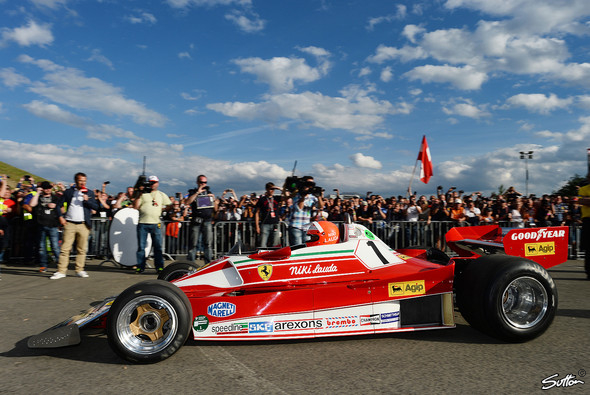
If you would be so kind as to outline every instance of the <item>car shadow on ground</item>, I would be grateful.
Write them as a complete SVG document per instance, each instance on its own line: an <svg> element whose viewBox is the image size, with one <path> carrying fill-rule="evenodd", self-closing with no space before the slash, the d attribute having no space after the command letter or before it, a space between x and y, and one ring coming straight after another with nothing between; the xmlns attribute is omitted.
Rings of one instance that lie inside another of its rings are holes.
<svg viewBox="0 0 590 395"><path fill-rule="evenodd" d="M196 341L190 338L183 347L217 347L221 345L242 346L263 346L308 344L330 342L340 342L357 341L365 339L371 339L375 340L391 338L403 341L413 341L436 342L464 344L502 344L502 342L480 333L467 325L457 324L456 329L391 333L383 334L339 337L304 339L257 341ZM81 332L82 342L78 345L59 348L39 349L29 349L27 345L28 337L17 342L12 350L0 354L1 357L14 358L22 358L43 356L62 359L95 363L100 363L118 365L126 365L130 363L118 357L110 348L104 331L95 329L86 329Z"/></svg>

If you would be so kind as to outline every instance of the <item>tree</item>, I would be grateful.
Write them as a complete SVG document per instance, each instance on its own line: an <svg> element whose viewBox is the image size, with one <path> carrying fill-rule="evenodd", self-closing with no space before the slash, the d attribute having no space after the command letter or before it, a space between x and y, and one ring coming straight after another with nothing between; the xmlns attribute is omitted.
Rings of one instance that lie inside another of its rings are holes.
<svg viewBox="0 0 590 395"><path fill-rule="evenodd" d="M552 192L555 194L565 196L575 196L578 194L578 190L580 186L584 185L586 181L586 177L576 174L568 180L559 190Z"/></svg>

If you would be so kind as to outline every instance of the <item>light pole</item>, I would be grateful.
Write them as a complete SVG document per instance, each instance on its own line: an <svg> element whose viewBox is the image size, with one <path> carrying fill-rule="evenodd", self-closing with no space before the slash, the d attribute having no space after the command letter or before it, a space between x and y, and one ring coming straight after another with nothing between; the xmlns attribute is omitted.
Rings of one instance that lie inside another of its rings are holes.
<svg viewBox="0 0 590 395"><path fill-rule="evenodd" d="M533 155L534 151L530 151L524 152L526 151L520 151L520 159L524 159L525 161L525 172L526 188L525 193L528 198L528 183L529 179L528 162L529 159L533 159Z"/></svg>

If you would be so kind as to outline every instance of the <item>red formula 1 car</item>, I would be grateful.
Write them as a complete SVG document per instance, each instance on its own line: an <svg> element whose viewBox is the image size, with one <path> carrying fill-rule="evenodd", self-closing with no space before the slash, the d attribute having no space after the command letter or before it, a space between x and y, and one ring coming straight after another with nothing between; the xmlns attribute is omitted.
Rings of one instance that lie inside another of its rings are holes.
<svg viewBox="0 0 590 395"><path fill-rule="evenodd" d="M158 279L135 284L115 298L109 298L83 315L71 319L29 339L29 347L36 348L75 344L80 342L79 327L101 321L105 324L109 344L118 355L127 360L140 363L156 362L167 358L179 349L191 335L196 340L263 340L355 335L449 328L454 327L454 299L464 318L474 327L494 337L511 342L525 341L541 335L551 324L557 308L557 291L553 281L545 269L567 260L567 227L510 230L505 236L498 226L459 227L451 229L446 236L447 243L458 256L451 258L440 250L415 248L394 251L366 228L357 224L337 225L324 221L313 223L308 231L309 240L307 244L246 254L231 253L199 269L190 263L174 263L166 267Z"/></svg>

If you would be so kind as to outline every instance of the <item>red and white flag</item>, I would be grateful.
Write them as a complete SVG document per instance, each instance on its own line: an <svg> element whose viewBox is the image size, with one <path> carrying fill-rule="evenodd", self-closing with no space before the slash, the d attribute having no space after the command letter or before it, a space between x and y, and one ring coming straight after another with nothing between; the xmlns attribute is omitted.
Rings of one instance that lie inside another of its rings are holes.
<svg viewBox="0 0 590 395"><path fill-rule="evenodd" d="M427 142L425 135L423 137L421 145L417 160L421 160L420 180L426 184L428 183L433 174L433 169L430 151Z"/></svg>

